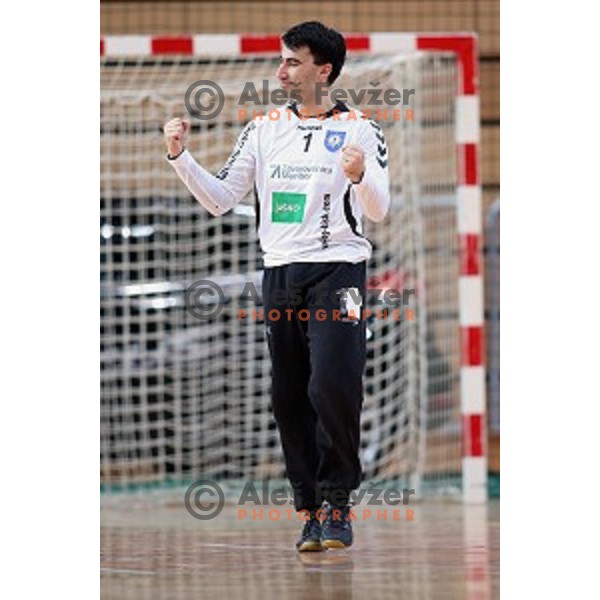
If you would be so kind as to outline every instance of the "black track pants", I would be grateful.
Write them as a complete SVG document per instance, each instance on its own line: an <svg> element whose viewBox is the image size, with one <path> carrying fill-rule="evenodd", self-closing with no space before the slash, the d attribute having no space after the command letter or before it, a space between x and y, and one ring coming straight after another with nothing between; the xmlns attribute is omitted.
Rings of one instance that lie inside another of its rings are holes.
<svg viewBox="0 0 600 600"><path fill-rule="evenodd" d="M365 295L366 263L297 263L265 269L263 283L264 316L272 365L272 407L282 443L287 475L293 488L296 510L319 506L324 499L335 504L345 504L351 491L357 488L361 481L361 468L359 456L360 428L360 413L363 401L363 378L366 356L366 325L362 317Z"/></svg>

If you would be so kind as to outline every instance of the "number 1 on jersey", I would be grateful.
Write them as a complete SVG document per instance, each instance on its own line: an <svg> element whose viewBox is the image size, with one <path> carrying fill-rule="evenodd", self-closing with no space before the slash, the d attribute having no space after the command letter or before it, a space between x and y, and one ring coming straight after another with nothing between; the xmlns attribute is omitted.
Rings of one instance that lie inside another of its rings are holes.
<svg viewBox="0 0 600 600"><path fill-rule="evenodd" d="M304 148L304 152L308 152L312 137L313 133L311 132L302 138L306 140L306 144Z"/></svg>

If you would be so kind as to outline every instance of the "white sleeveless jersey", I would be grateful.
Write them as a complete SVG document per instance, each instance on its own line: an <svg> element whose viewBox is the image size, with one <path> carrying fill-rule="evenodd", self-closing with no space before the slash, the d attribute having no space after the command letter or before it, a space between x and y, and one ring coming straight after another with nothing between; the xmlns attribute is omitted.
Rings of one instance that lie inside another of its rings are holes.
<svg viewBox="0 0 600 600"><path fill-rule="evenodd" d="M213 207L200 200L212 214L221 214L231 208L231 204L240 201L254 186L258 223L258 233L266 267L272 267L297 262L330 262L335 261L358 262L370 258L372 246L363 234L362 219L365 206L371 205L384 216L389 204L388 157L384 136L378 124L363 117L361 112L338 104L322 118L300 118L294 106L271 110L268 116L250 122L241 133L233 153L216 177L228 193L227 206L220 206L220 194L209 194ZM365 151L366 171L360 184L352 184L344 174L341 163L342 146L355 143ZM171 161L182 179L194 193L189 179L195 175L190 169L191 156Z"/></svg>

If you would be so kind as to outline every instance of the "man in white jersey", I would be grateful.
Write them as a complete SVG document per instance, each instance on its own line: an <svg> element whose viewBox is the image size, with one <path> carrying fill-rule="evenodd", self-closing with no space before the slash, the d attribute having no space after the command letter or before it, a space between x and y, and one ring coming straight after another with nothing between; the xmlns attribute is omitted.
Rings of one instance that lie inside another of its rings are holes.
<svg viewBox="0 0 600 600"><path fill-rule="evenodd" d="M362 216L378 222L384 218L389 207L388 153L380 126L344 104L332 102L326 90L337 78L345 61L346 49L342 35L316 21L296 25L282 36L283 48L277 75L282 88L301 100L275 112L246 125L229 160L216 175L209 174L184 147L190 123L180 119L169 120L164 129L169 162L194 197L215 217L228 211L256 187L258 231L265 264L262 292L268 343L273 367L272 405L284 452L286 472L294 491L295 508L307 516L297 547L301 552L351 546L353 539L349 493L361 484L361 468L359 456L360 414L363 401L363 376L366 358L366 326L361 314L366 293L366 262L371 254L371 245L362 233Z"/></svg>

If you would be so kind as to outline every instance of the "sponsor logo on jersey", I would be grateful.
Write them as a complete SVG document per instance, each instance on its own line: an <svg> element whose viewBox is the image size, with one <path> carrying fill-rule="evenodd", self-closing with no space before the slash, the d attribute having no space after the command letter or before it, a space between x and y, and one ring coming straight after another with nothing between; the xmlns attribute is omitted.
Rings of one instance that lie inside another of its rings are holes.
<svg viewBox="0 0 600 600"><path fill-rule="evenodd" d="M286 192L273 192L272 197L272 222L277 223L302 223L304 216L304 212L306 200L306 194Z"/></svg>
<svg viewBox="0 0 600 600"><path fill-rule="evenodd" d="M331 152L335 152L339 150L343 145L346 136L346 132L340 131L336 131L328 130L324 140L324 144L327 150Z"/></svg>
<svg viewBox="0 0 600 600"><path fill-rule="evenodd" d="M330 217L331 207L330 194L325 194L323 199L323 203L322 212L320 219L321 241L321 248L326 250L329 246L329 239L331 235L330 228Z"/></svg>
<svg viewBox="0 0 600 600"><path fill-rule="evenodd" d="M333 167L329 165L306 165L277 163L270 163L269 166L271 179L280 179L291 180L308 181L315 175L331 175L333 171Z"/></svg>

